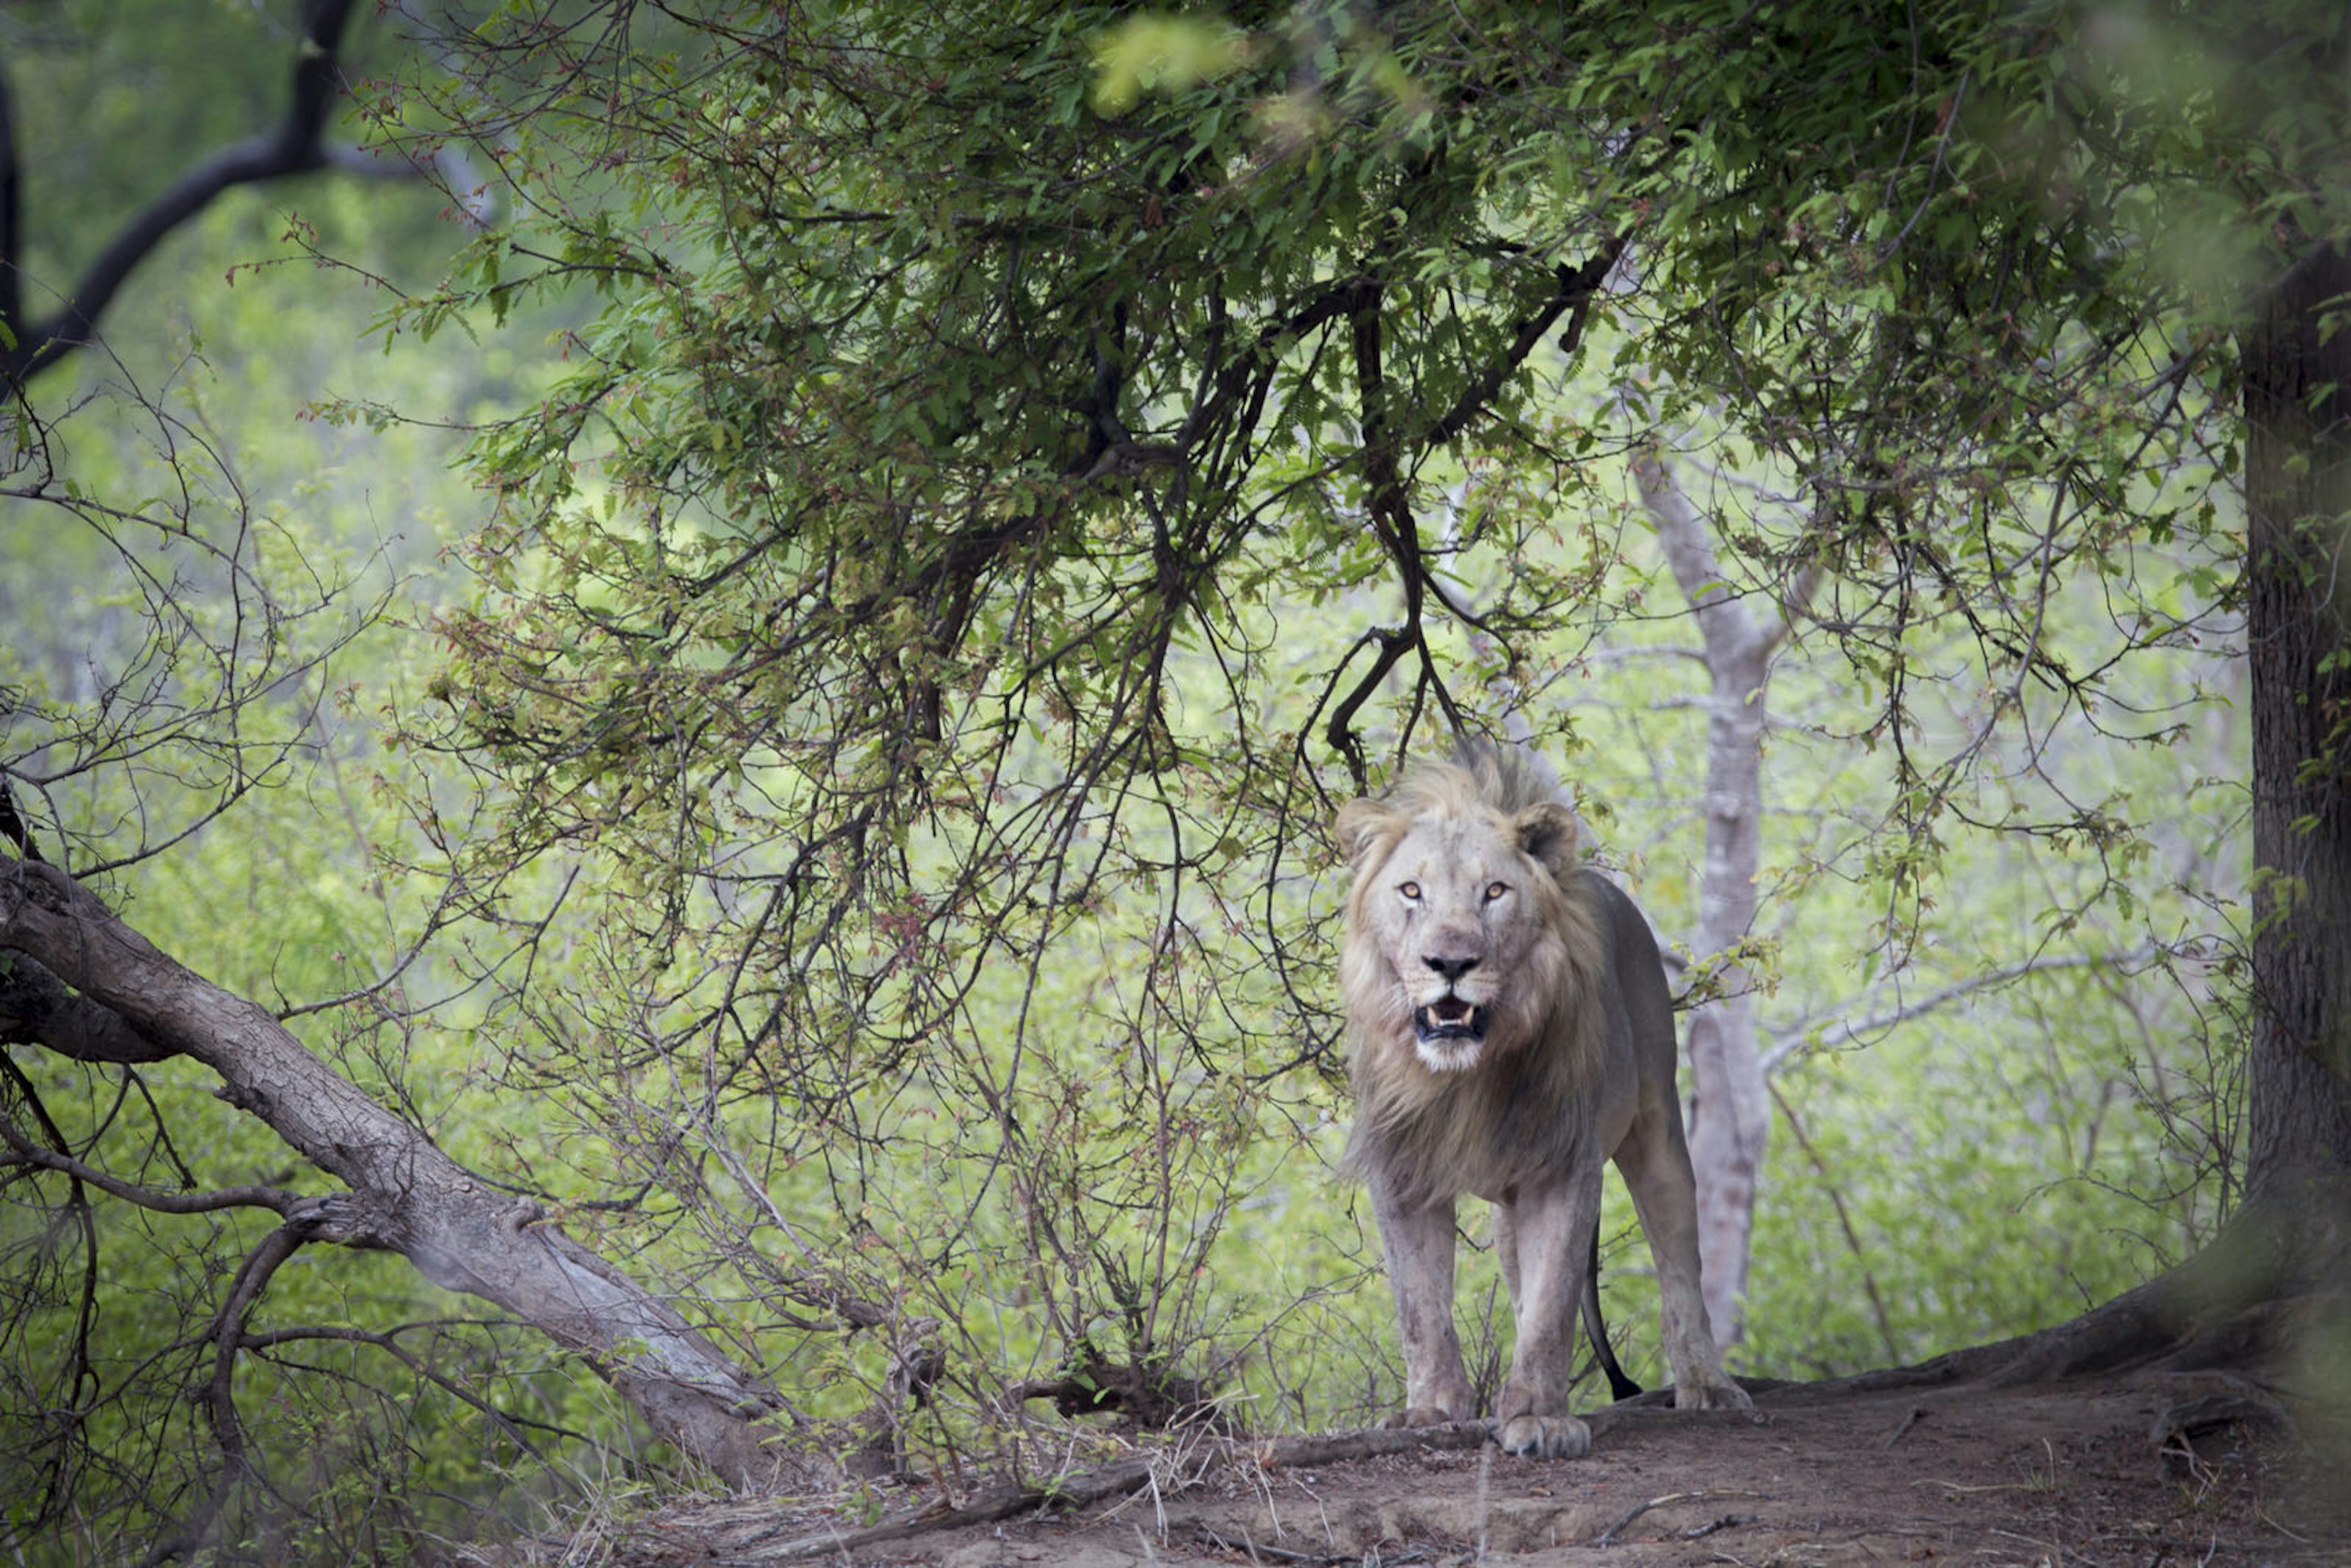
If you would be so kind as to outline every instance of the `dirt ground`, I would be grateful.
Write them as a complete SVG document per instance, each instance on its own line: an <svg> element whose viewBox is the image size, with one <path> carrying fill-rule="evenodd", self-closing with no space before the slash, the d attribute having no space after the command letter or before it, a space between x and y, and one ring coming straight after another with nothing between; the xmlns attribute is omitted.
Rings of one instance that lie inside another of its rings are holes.
<svg viewBox="0 0 2351 1568"><path fill-rule="evenodd" d="M970 1522L973 1499L953 1499L960 1524L931 1487L889 1488L883 1524L905 1533L860 1543L860 1521L805 1501L681 1505L608 1537L609 1562L643 1568L817 1561L976 1568L1046 1563L1113 1568L1134 1564L1451 1564L1504 1559L1535 1568L1719 1564L1776 1568L1936 1563L2131 1568L2351 1563L2351 1477L2268 1421L2239 1419L2267 1400L2229 1375L2199 1374L1992 1391L1972 1385L1861 1393L1847 1387L1784 1385L1758 1392L1756 1417L1622 1406L1595 1415L1593 1452L1573 1462L1510 1458L1460 1428L1439 1438L1466 1446L1332 1459L1347 1440L1203 1446L1128 1461L1104 1496L1060 1512L1028 1504L999 1521ZM2206 1421L2192 1441L2154 1439L2160 1416L2189 1407Z"/></svg>

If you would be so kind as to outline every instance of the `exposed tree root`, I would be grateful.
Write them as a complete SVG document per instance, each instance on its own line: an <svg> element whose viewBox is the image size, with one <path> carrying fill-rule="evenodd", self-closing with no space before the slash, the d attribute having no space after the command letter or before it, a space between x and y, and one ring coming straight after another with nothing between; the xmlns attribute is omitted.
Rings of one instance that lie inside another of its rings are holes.
<svg viewBox="0 0 2351 1568"><path fill-rule="evenodd" d="M2351 1463L2351 1207L2333 1182L2318 1181L2302 1186L2294 1201L2248 1205L2212 1244L2169 1272L2069 1321L2027 1335L1952 1352L1918 1364L1800 1385L1749 1380L1750 1391L1802 1386L1809 1391L1873 1393L1910 1388L1976 1386L1993 1391L2066 1382L2200 1373L2232 1373L2233 1395L2215 1396L2209 1383L2189 1388L2154 1418L2149 1441L2162 1453L2193 1455L2197 1437L2224 1425L2292 1437L2301 1447Z"/></svg>
<svg viewBox="0 0 2351 1568"><path fill-rule="evenodd" d="M2211 1245L2176 1269L2070 1321L2030 1334L1956 1351L1908 1366L1868 1372L1810 1385L1867 1392L1964 1384L2010 1387L2136 1372L2240 1371L2291 1388L2307 1380L2309 1346L2351 1323L2351 1258L2345 1253L2345 1215L2329 1202L2283 1218L2274 1209L2244 1211Z"/></svg>

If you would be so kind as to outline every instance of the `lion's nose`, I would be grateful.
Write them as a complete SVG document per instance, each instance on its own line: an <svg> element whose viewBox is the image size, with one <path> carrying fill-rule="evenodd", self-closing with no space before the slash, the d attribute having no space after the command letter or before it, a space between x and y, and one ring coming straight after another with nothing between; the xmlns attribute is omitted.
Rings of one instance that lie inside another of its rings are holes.
<svg viewBox="0 0 2351 1568"><path fill-rule="evenodd" d="M1476 956L1440 956L1424 955L1424 962L1427 967L1449 982L1457 982L1476 967L1479 960Z"/></svg>

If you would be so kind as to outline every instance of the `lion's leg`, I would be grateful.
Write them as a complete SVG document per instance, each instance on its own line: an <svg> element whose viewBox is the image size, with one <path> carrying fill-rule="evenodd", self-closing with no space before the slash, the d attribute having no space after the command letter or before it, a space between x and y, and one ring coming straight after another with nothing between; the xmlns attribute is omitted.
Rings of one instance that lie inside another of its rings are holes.
<svg viewBox="0 0 2351 1568"><path fill-rule="evenodd" d="M1590 1241L1600 1213L1601 1169L1595 1163L1559 1182L1521 1187L1495 1209L1496 1239L1510 1284L1516 1329L1512 1365L1497 1409L1499 1441L1507 1452L1553 1458L1576 1458L1589 1451L1590 1429L1568 1409L1574 1318L1582 1297Z"/></svg>
<svg viewBox="0 0 2351 1568"><path fill-rule="evenodd" d="M1662 1113L1647 1106L1614 1155L1632 1197L1656 1267L1660 1289L1663 1345L1675 1378L1677 1408L1752 1408L1749 1396L1729 1377L1713 1340L1702 1296L1694 1175L1679 1127L1678 1107L1667 1104Z"/></svg>
<svg viewBox="0 0 2351 1568"><path fill-rule="evenodd" d="M1406 1371L1406 1409L1382 1421L1382 1427L1418 1427L1470 1419L1476 1415L1476 1396L1466 1373L1453 1315L1455 1263L1455 1205L1451 1199L1409 1207L1395 1204L1374 1181L1371 1196L1396 1306Z"/></svg>

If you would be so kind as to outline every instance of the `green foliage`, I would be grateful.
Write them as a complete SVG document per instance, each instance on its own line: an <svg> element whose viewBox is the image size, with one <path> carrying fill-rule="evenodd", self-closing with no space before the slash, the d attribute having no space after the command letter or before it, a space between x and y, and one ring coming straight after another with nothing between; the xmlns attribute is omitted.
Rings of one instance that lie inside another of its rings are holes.
<svg viewBox="0 0 2351 1568"><path fill-rule="evenodd" d="M596 126L595 195L479 244L474 295L492 305L588 281L606 302L552 396L473 448L498 515L471 543L484 599L449 622L448 725L407 740L490 759L511 792L498 832L465 852L483 870L579 855L596 869L565 910L597 944L587 993L534 1019L529 1066L703 1228L734 1289L806 1301L885 1301L966 1336L967 1363L1019 1374L1107 1350L1155 1364L1276 1315L1232 1263L1239 1215L1291 1201L1285 1142L1323 1125L1334 1067L1327 810L1442 727L1528 720L1591 778L1611 769L1569 699L1604 619L1666 609L1617 500L1629 444L1679 431L1765 489L1722 512L1740 592L1825 568L1818 620L1862 682L1803 717L1839 758L1884 780L1836 808L1837 834L1783 850L1791 898L1856 887L1824 951L1779 966L1823 1004L1911 973L1977 886L1968 825L2040 838L2055 862L2102 869L2018 945L2111 954L2181 906L2146 892L2137 782L2081 784L2043 738L2133 700L2115 674L2200 634L2234 548L2203 452L2223 392L2225 301L2161 243L2204 211L2182 148L2241 132L2220 113L2161 114L2123 91L2066 16L1859 5L1784 17L1708 3L1656 8L1325 7L1151 21L1070 6L803 8L781 32L582 61L578 40L492 34L493 58L544 89L538 123ZM1964 1301L1900 1328L1900 1344L1987 1324L1989 1303ZM2067 1067L2065 1096L2102 1099L2126 1069L2112 1053ZM1653 867L1670 858L1631 804L1593 793ZM2159 738L2194 694L2175 683L2138 737ZM2126 1249L2081 1275L2108 1290L2146 1262ZM1841 1364L1863 1352L1834 1335L1786 1353ZM429 331L454 295L390 319ZM2044 1180L2053 1145L2018 1153ZM1982 1133L1933 1123L1937 1147Z"/></svg>
<svg viewBox="0 0 2351 1568"><path fill-rule="evenodd" d="M97 441L72 449L50 501L152 492L162 473L259 497L272 573L409 528L404 567L448 543L472 586L423 578L412 632L251 714L277 784L142 873L130 915L196 967L260 997L360 997L315 1022L346 1071L691 1307L827 1438L883 1397L905 1341L938 1343L946 1374L902 1435L918 1463L949 1466L1019 1443L1005 1387L1108 1364L1207 1379L1253 1426L1357 1421L1392 1400L1394 1355L1365 1216L1342 1182L1331 809L1452 728L1525 734L1568 768L1597 841L1669 937L1696 920L1705 737L1682 603L1626 480L1637 449L1707 476L1727 590L1771 602L1820 574L1771 693L1764 911L1747 947L1783 1113L1761 1205L1747 1371L1840 1371L2039 1325L2126 1286L2202 1239L2229 1197L2236 982L2222 966L2246 876L2233 693L2232 339L2247 260L2335 212L2316 95L2241 95L2260 28L2224 49L2166 16L1983 5L1248 6L1175 18L1021 1L937 9L828 4L549 28L514 7L368 102L394 129L477 130L517 221L472 236L443 287L372 297L384 353L351 358L347 299L282 267L191 298L219 450L161 465ZM373 1345L337 1366L384 1398L288 1405L265 1438L285 1475L381 1448L413 1493L517 1494L518 1431ZM81 535L7 546L50 567L1 669L11 778L47 765L32 715L87 716L60 676L148 554ZM238 1256L244 1231L155 1227L125 1270L110 1355L154 1354L214 1305L174 1255ZM618 1417L507 1335L437 1337L434 1367L572 1432L608 1437ZM158 768L60 785L48 815L90 863L141 841L131 810L226 799L225 778ZM407 1275L335 1261L272 1287L273 1322L447 1312ZM81 1069L39 1082L85 1142L132 1087L186 1117L200 1084ZM1655 1378L1653 1291L1612 1210L1609 1301L1636 1374ZM215 277L282 225L261 204L223 209L188 275ZM273 255L349 254L376 206L338 191ZM313 1552L419 1518L320 1486L337 1537L262 1547ZM400 409L470 424L476 508ZM272 1166L267 1142L232 1127L187 1158L209 1181ZM54 1196L11 1238L64 1312ZM53 1375L74 1328L52 1312L26 1337L20 1383ZM242 1372L259 1402L300 1381L275 1365ZM1498 1344L1489 1262L1465 1281ZM92 1453L138 1440L132 1404Z"/></svg>
<svg viewBox="0 0 2351 1568"><path fill-rule="evenodd" d="M352 1003L296 1025L351 1079L431 1123L465 1098L471 1057L462 1003L421 1030L417 1007L463 989L461 974L401 959L449 909L401 869L402 822L382 789L375 706L397 701L408 653L387 609L425 580L446 518L468 503L444 432L341 428L306 407L368 361L352 273L284 267L304 235L370 231L400 213L407 193L321 188L312 226L253 196L214 207L150 265L165 283L125 304L120 352L82 357L6 428L0 576L0 767L41 854L89 879L143 933L191 967L267 1004ZM601 1389L549 1349L425 1283L405 1259L320 1249L281 1269L246 1326L280 1340L240 1358L234 1380L252 1456L275 1488L234 1501L220 1531L246 1553L350 1562L398 1557L423 1534L471 1528L482 1505L553 1494L549 1476L589 1431L608 1439L622 1428ZM86 1184L12 1168L0 1230L9 1325L0 1363L2 1541L32 1562L120 1561L141 1554L194 1510L217 1479L216 1434L202 1400L224 1289L276 1218L249 1209L171 1216L112 1202ZM214 1081L183 1062L98 1068L12 1043L0 1085L10 1127L157 1192L180 1193L248 1183L323 1190L269 1131L220 1102ZM471 364L410 358L363 384L420 406L510 396L511 353ZM443 1126L459 1148L483 1149L477 1131Z"/></svg>

